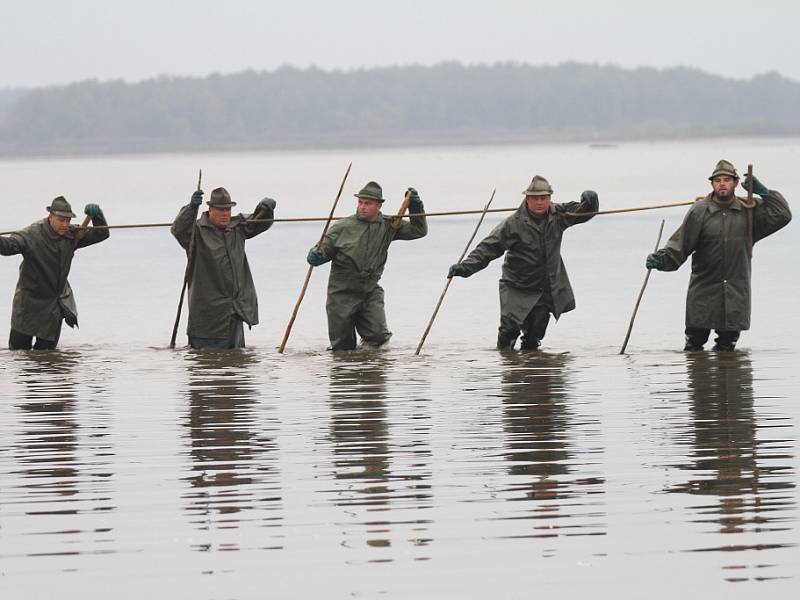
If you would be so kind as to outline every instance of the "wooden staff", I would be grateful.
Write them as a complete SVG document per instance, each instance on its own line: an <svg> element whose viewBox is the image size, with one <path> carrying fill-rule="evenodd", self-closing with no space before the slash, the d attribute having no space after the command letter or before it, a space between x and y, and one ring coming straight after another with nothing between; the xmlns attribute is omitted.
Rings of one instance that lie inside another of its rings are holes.
<svg viewBox="0 0 800 600"><path fill-rule="evenodd" d="M399 210L397 214L393 219L391 226L393 231L392 236L393 241L396 236L399 229L402 224L402 220L405 215L409 202L411 195L411 191L406 191L403 201Z"/></svg>
<svg viewBox="0 0 800 600"><path fill-rule="evenodd" d="M419 355L422 347L437 315L444 298L452 281L453 277L448 277L443 290L440 295L432 315L429 321L418 345L415 351L415 355ZM496 190L493 190L490 198L483 211L477 224L462 253L457 262L457 265L461 263L465 256L478 231L491 204L495 195Z"/></svg>
<svg viewBox="0 0 800 600"><path fill-rule="evenodd" d="M83 221L79 227L75 232L74 237L74 246L76 249L85 234L87 228L92 218L90 215L86 215Z"/></svg>
<svg viewBox="0 0 800 600"><path fill-rule="evenodd" d="M747 191L747 204L744 205L746 210L747 222L747 236L748 244L747 248L749 257L752 258L753 244L753 209L755 206L753 199L753 165L748 163L748 169L747 174L750 187Z"/></svg>
<svg viewBox="0 0 800 600"><path fill-rule="evenodd" d="M631 334L634 322L641 300L649 279L652 270L648 268L644 281L636 301L624 342L619 353L620 354L624 354L628 342ZM654 251L655 253L658 249L665 222L662 220L657 239Z"/></svg>
<svg viewBox="0 0 800 600"><path fill-rule="evenodd" d="M177 311L170 342L170 348L174 348L176 344L176 338L186 290L191 273L193 268L194 248L196 233L198 226L193 218L193 225L187 255L187 264L184 275L182 289L180 295ZM198 178L197 191L201 191L202 169L200 169Z"/></svg>
<svg viewBox="0 0 800 600"><path fill-rule="evenodd" d="M309 265L301 291L292 313L288 324L278 349L278 353L283 353L295 320L309 283L314 266ZM317 251L321 248L323 241L331 222L346 181L352 166L352 161L346 170L336 197L316 247Z"/></svg>

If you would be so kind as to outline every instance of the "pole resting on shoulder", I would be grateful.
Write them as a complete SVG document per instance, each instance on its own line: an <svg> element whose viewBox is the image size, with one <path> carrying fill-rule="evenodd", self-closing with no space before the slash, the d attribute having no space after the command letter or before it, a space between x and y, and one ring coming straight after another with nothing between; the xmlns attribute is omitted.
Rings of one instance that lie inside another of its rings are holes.
<svg viewBox="0 0 800 600"><path fill-rule="evenodd" d="M393 239L396 235L398 230L402 224L402 220L407 210L411 195L411 191L406 191L403 201L399 210L397 214L394 218L392 222L391 226L393 230Z"/></svg>
<svg viewBox="0 0 800 600"><path fill-rule="evenodd" d="M79 227L75 232L74 237L74 247L77 248L77 247L84 236L88 227L88 226L92 219L92 216L86 215L83 221Z"/></svg>

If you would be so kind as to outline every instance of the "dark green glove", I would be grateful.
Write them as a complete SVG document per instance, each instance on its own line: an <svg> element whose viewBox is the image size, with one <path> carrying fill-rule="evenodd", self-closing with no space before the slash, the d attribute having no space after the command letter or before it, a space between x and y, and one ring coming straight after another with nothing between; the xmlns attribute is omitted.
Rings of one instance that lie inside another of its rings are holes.
<svg viewBox="0 0 800 600"><path fill-rule="evenodd" d="M450 266L448 273L448 279L455 277L468 277L469 275L468 271L465 266L460 263L458 263Z"/></svg>
<svg viewBox="0 0 800 600"><path fill-rule="evenodd" d="M585 190L581 195L580 199L581 203L585 206L584 212L596 212L599 207L599 200L598 196L596 192L592 190Z"/></svg>
<svg viewBox="0 0 800 600"><path fill-rule="evenodd" d="M271 198L263 198L259 204L257 212L262 211L266 213L273 213L276 207L276 201Z"/></svg>
<svg viewBox="0 0 800 600"><path fill-rule="evenodd" d="M315 266L319 266L323 264L329 260L323 251L312 248L308 253L307 257L307 261L310 265Z"/></svg>
<svg viewBox="0 0 800 600"><path fill-rule="evenodd" d="M88 216L94 218L102 214L102 210L100 208L97 204L90 203L85 206L84 213Z"/></svg>
<svg viewBox="0 0 800 600"><path fill-rule="evenodd" d="M752 184L749 178L746 173L742 182L742 186L746 191L750 191L751 184L753 193L763 197L764 196L769 194L768 188L761 183L754 175L752 178Z"/></svg>
<svg viewBox="0 0 800 600"><path fill-rule="evenodd" d="M203 197L203 193L201 190L197 190L192 194L190 202L191 206L195 207L195 208L199 207L202 202Z"/></svg>
<svg viewBox="0 0 800 600"><path fill-rule="evenodd" d="M646 267L649 271L649 269L663 270L664 265L663 256L657 253L652 253L647 256L646 263Z"/></svg>
<svg viewBox="0 0 800 600"><path fill-rule="evenodd" d="M408 191L410 194L408 205L408 210L410 214L418 213L422 213L424 211L423 204L419 195L415 188L409 186Z"/></svg>

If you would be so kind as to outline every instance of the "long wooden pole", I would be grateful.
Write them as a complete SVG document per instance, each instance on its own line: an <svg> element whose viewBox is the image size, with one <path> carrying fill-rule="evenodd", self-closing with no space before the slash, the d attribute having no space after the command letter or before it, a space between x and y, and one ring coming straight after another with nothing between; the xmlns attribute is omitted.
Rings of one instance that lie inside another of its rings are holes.
<svg viewBox="0 0 800 600"><path fill-rule="evenodd" d="M651 273L651 269L648 268L644 281L636 301L625 338L619 354L624 354L631 334L637 312ZM654 253L658 250L665 222L662 220L655 246Z"/></svg>
<svg viewBox="0 0 800 600"><path fill-rule="evenodd" d="M308 286L314 266L309 265L300 294L293 309L290 319L278 349L278 353L283 353L301 304ZM341 184L319 240L316 246L317 251L321 248L323 241L331 222L346 181L352 166L352 161L348 166L343 178Z"/></svg>
<svg viewBox="0 0 800 600"><path fill-rule="evenodd" d="M187 255L187 263L183 280L176 317L173 328L170 344L170 348L174 348L176 344L176 340L182 308L184 301L185 294L193 267L194 249L197 225L193 218L193 224ZM201 191L202 169L200 169L198 178L197 191Z"/></svg>
<svg viewBox="0 0 800 600"><path fill-rule="evenodd" d="M606 215L651 210L693 205L695 201L686 201L684 202L618 209L588 213L562 213L567 216L584 216ZM328 221L329 217L287 217L283 218L263 219L250 219L246 223L281 222L311 222ZM173 222L158 223L127 224L115 225L97 225L96 229L125 229L171 227ZM481 214L483 210L462 210L460 211L430 212L415 214L414 216L432 217ZM514 207L490 209L487 213L494 213L513 212L519 209L519 205ZM0 236L15 233L15 231L0 232ZM333 217L332 221L339 220L347 217ZM408 218L409 214L403 217Z"/></svg>
<svg viewBox="0 0 800 600"><path fill-rule="evenodd" d="M422 347L427 337L445 296L452 281L453 277L448 277L434 309L433 313L427 325L415 351L415 355L419 355ZM462 253L457 262L461 264L478 231L491 204L495 195L496 190L493 190L490 198L484 209L478 222Z"/></svg>

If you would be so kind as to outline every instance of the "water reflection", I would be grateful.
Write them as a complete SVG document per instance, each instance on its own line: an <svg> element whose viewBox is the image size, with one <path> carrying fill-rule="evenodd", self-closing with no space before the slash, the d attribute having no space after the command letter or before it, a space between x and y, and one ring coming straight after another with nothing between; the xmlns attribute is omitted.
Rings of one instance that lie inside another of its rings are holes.
<svg viewBox="0 0 800 600"><path fill-rule="evenodd" d="M24 505L24 515L32 518L16 525L22 534L39 536L37 542L31 545L29 554L39 556L103 553L110 551L110 526L104 513L113 510L110 461L113 453L109 439L107 406L103 403L91 403L92 398L81 396L81 379L87 376L79 368L85 361L80 353L72 351L32 351L15 353L14 366L18 368L17 382L22 387L15 404L19 412L14 450L15 467L4 480L6 503Z"/></svg>
<svg viewBox="0 0 800 600"><path fill-rule="evenodd" d="M753 368L748 353L694 353L686 356L691 416L691 430L686 434L692 444L688 463L677 466L694 474L688 482L671 487L668 491L691 494L703 498L703 503L689 507L698 514L694 522L713 525L713 534L743 534L740 540L729 539L723 546L697 549L701 551L715 550L730 551L773 549L795 544L782 543L787 535L778 533L792 531L788 510L794 510L794 476L792 448L793 441L783 436L789 435L791 424L787 418L758 414L754 408ZM751 579L744 570L747 566L736 563L725 568L737 571L731 580ZM773 578L762 571L770 565L766 555L759 555L759 572L753 579Z"/></svg>
<svg viewBox="0 0 800 600"><path fill-rule="evenodd" d="M270 528L280 528L282 502L275 434L278 426L275 418L260 418L257 411L259 398L258 381L254 374L263 367L262 362L248 351L189 351L187 355L189 410L184 422L190 436L191 475L187 478L192 488L183 496L187 503L185 509L195 527L210 534L207 540L193 546L198 550L239 550L239 543L234 536L224 534L224 530L235 530L244 521ZM271 541L265 548L281 548L280 535L277 530L269 534Z"/></svg>
<svg viewBox="0 0 800 600"><path fill-rule="evenodd" d="M588 423L579 422L570 405L576 398L570 396L568 374L571 369L569 354L533 353L504 353L501 390L503 406L503 428L505 436L505 457L508 462L508 482L503 490L505 499L525 503L520 512L512 512L506 519L534 519L533 531L524 531L511 537L555 537L561 535L605 535L605 513L595 508L599 501L596 496L603 493L604 478L587 474L584 469L592 462L581 455L575 440L579 429Z"/></svg>
<svg viewBox="0 0 800 600"><path fill-rule="evenodd" d="M343 523L346 545L362 544L376 548L387 548L397 544L399 538L417 547L425 547L430 541L427 532L430 521L421 511L431 506L428 427L420 423L420 404L408 398L399 403L398 412L409 411L415 414L398 416L398 422L390 430L387 397L387 369L391 364L379 350L336 354L331 357L330 390L330 422L329 433L333 455L333 479L340 484L332 491L335 505L347 508L353 522ZM390 560L397 557L395 552L391 558L378 557L375 561ZM403 423L414 423L407 432ZM422 559L422 555L414 554L414 559ZM407 393L411 387L404 383Z"/></svg>

